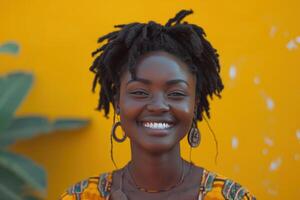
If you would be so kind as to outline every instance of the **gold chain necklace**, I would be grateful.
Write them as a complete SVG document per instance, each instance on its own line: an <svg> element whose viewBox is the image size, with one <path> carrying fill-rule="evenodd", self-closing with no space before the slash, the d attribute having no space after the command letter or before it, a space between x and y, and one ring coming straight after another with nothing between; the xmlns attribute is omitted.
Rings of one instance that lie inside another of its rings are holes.
<svg viewBox="0 0 300 200"><path fill-rule="evenodd" d="M158 190L150 190L137 185L135 180L133 176L130 171L129 166L129 164L127 164L126 169L127 170L130 177L133 181L134 184L137 189L143 192L152 193L156 193L165 192L170 190L178 186L183 183L184 179L185 179L184 166L184 162L182 159L181 176L179 180L176 184L173 185L168 187L169 188ZM189 167L189 171L190 171L191 165L190 163ZM189 174L188 172L187 174Z"/></svg>

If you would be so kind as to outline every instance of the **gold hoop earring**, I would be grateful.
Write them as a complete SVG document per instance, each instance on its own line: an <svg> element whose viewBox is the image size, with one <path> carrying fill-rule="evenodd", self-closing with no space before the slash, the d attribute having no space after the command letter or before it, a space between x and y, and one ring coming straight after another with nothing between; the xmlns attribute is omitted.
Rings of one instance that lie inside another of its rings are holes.
<svg viewBox="0 0 300 200"><path fill-rule="evenodd" d="M197 126L197 124L196 120L193 120L193 123L191 128L188 134L188 141L189 145L193 148L195 148L199 146L201 141L201 134Z"/></svg>
<svg viewBox="0 0 300 200"><path fill-rule="evenodd" d="M117 137L115 132L118 126L121 126L121 122L119 121L120 122L116 122L113 126L112 128L111 135L116 142L120 143L126 140L127 136L124 132L124 134L122 138L119 138Z"/></svg>

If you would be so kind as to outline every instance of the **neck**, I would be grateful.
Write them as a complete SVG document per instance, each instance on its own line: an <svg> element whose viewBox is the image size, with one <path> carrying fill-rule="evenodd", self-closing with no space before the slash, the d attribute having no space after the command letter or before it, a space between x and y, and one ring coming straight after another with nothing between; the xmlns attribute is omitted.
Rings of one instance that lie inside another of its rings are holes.
<svg viewBox="0 0 300 200"><path fill-rule="evenodd" d="M143 188L150 190L160 190L165 189L172 186L176 184L180 181L183 171L183 161L180 155L180 146L179 144L170 150L166 152L160 153L150 153L147 151L138 147L137 145L131 143L131 148L132 152L131 155L132 157L129 168L133 179L134 179L136 185Z"/></svg>

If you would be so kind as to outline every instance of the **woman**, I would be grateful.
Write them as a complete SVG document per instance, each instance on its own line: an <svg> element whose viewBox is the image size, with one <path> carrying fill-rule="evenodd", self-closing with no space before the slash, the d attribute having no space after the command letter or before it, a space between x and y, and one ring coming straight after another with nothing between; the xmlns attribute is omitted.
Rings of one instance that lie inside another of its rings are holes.
<svg viewBox="0 0 300 200"><path fill-rule="evenodd" d="M163 200L167 199L178 200L249 199L255 199L247 190L237 183L218 175L181 158L180 151L180 142L187 134L188 141L191 147L197 147L200 142L200 133L197 127L197 120L201 121L205 114L209 117L209 107L208 96L219 96L223 88L223 84L219 75L220 69L218 55L209 42L204 38L205 34L202 28L196 25L185 22L181 22L185 16L191 14L191 10L182 10L164 26L151 21L147 23L135 23L114 26L121 29L110 33L100 38L99 42L108 41L92 54L98 55L90 69L95 73L93 89L100 83L101 87L98 110L104 110L106 117L110 111L110 104L114 106L115 114L120 115L120 120L114 124L111 136L118 142L123 142L128 136L131 147L131 159L127 165L120 169L81 181L70 188L66 193L61 196L61 200L78 199L102 200L106 199L115 200ZM118 126L122 127L125 135L119 139L115 133Z"/></svg>

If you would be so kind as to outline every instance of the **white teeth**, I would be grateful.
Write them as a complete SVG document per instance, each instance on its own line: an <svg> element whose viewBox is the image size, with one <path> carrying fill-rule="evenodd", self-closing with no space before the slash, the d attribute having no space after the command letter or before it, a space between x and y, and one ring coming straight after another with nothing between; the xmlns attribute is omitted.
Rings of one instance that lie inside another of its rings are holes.
<svg viewBox="0 0 300 200"><path fill-rule="evenodd" d="M160 122L144 122L143 125L145 127L153 129L164 129L169 128L172 126L168 123Z"/></svg>

